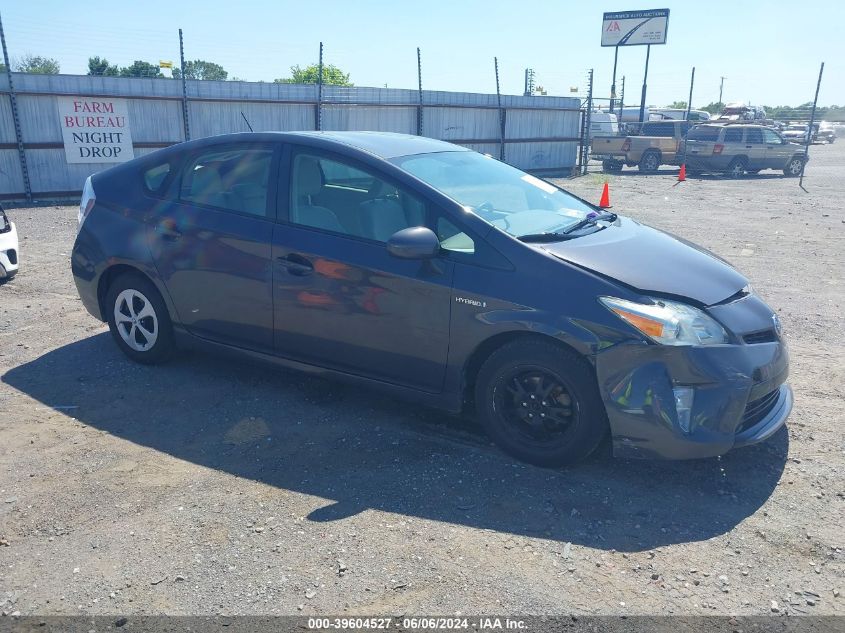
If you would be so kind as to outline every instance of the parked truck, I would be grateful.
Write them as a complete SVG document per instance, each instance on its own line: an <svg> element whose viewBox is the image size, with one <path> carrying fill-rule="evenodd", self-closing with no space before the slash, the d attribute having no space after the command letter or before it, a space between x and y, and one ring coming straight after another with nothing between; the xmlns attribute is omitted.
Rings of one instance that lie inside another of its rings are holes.
<svg viewBox="0 0 845 633"><path fill-rule="evenodd" d="M662 164L675 165L679 164L678 150L687 132L696 122L673 120L646 121L641 124L636 134L608 136L593 136L591 148L591 158L602 162L603 170L610 172L619 172L625 166L637 166L642 173L655 173Z"/></svg>

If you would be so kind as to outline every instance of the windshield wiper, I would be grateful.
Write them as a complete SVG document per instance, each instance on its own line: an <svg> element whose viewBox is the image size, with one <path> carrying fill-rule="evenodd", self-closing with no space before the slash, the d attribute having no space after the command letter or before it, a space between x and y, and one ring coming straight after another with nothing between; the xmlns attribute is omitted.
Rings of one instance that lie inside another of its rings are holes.
<svg viewBox="0 0 845 633"><path fill-rule="evenodd" d="M572 235L572 233L591 224L595 224L599 221L607 221L612 222L617 219L617 214L610 212L607 212L586 217L560 232L551 232L528 234L518 237L519 241L535 243L562 241L573 239L577 236Z"/></svg>
<svg viewBox="0 0 845 633"><path fill-rule="evenodd" d="M606 212L594 215L589 215L583 219L568 227L563 232L563 234L570 234L591 224L595 224L599 221L605 221L614 222L618 216L612 212Z"/></svg>
<svg viewBox="0 0 845 633"><path fill-rule="evenodd" d="M562 232L548 232L544 233L538 233L522 235L517 238L518 240L531 243L535 242L540 243L545 242L566 241L575 237Z"/></svg>

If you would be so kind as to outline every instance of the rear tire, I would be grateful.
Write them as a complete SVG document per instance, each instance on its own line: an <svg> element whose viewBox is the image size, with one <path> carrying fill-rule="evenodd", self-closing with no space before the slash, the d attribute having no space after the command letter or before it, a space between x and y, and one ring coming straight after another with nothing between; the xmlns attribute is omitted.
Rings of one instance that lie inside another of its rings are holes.
<svg viewBox="0 0 845 633"><path fill-rule="evenodd" d="M656 151L650 150L644 153L638 165L639 171L643 173L657 173L661 163L659 154Z"/></svg>
<svg viewBox="0 0 845 633"><path fill-rule="evenodd" d="M114 280L108 290L104 306L110 330L118 346L130 359L143 364L159 364L168 361L175 349L172 324L165 304L158 291L152 283L140 274L122 274Z"/></svg>
<svg viewBox="0 0 845 633"><path fill-rule="evenodd" d="M786 166L783 170L784 175L788 177L798 177L801 173L804 165L804 161L803 157L797 156L793 156L789 161Z"/></svg>
<svg viewBox="0 0 845 633"><path fill-rule="evenodd" d="M624 163L620 161L610 160L603 160L602 165L603 171L608 172L617 173L622 171Z"/></svg>
<svg viewBox="0 0 845 633"><path fill-rule="evenodd" d="M736 179L742 178L747 172L747 160L741 157L739 157L732 160L726 171L726 175L731 178Z"/></svg>
<svg viewBox="0 0 845 633"><path fill-rule="evenodd" d="M588 362L573 352L547 341L522 339L511 342L496 350L483 364L477 376L475 390L475 403L480 422L493 440L507 453L525 462L546 467L564 466L585 458L598 446L608 430L607 416L592 369Z"/></svg>

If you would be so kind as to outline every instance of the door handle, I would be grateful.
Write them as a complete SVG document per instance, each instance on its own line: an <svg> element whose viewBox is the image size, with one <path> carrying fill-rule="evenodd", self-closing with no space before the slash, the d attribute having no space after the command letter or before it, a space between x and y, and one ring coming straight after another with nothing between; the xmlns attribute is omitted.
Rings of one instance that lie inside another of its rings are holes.
<svg viewBox="0 0 845 633"><path fill-rule="evenodd" d="M752 149L753 147L753 145L746 145L745 147L748 149Z"/></svg>
<svg viewBox="0 0 845 633"><path fill-rule="evenodd" d="M313 264L306 258L300 255L294 254L289 254L289 255L277 258L277 260L290 274L298 276L305 276L310 274L313 272L314 268Z"/></svg>

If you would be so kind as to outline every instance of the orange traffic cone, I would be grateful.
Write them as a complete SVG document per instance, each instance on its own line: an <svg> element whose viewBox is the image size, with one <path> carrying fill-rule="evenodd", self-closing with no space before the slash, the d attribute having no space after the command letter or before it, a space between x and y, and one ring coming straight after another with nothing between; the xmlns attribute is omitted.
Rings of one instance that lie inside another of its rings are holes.
<svg viewBox="0 0 845 633"><path fill-rule="evenodd" d="M684 182L686 178L686 168L685 163L681 165L678 177L678 182Z"/></svg>
<svg viewBox="0 0 845 633"><path fill-rule="evenodd" d="M599 205L600 208L610 208L609 186L607 180L604 185Z"/></svg>

